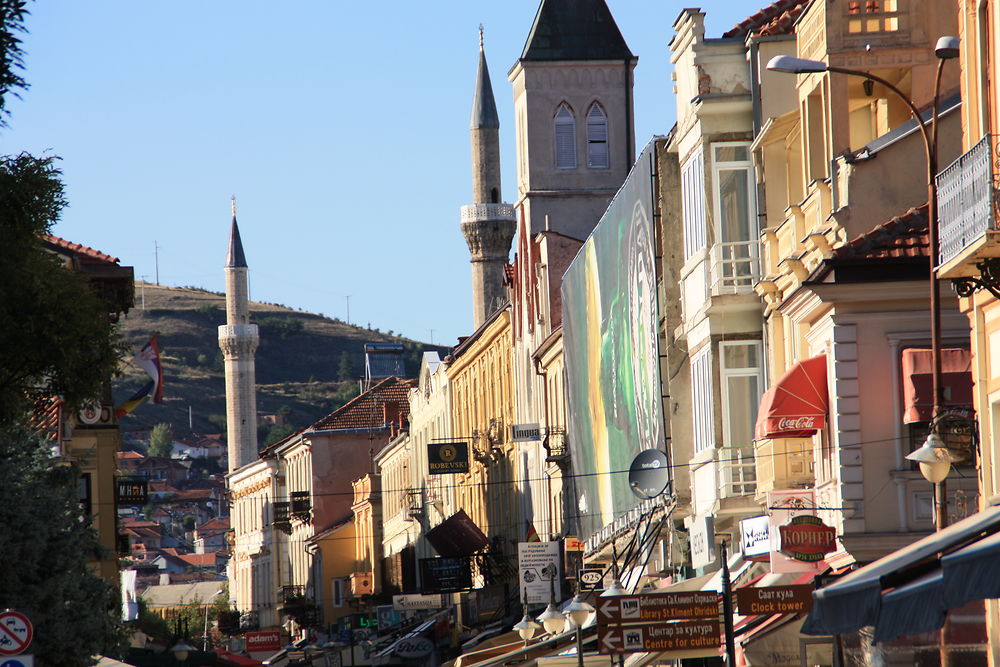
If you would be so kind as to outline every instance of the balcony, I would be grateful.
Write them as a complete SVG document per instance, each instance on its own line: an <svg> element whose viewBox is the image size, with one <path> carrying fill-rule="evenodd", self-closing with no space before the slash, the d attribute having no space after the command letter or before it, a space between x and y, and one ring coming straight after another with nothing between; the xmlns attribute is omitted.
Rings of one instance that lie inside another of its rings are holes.
<svg viewBox="0 0 1000 667"><path fill-rule="evenodd" d="M290 503L283 500L283 502L273 502L273 519L272 523L273 527L287 534L291 534L291 526Z"/></svg>
<svg viewBox="0 0 1000 667"><path fill-rule="evenodd" d="M1000 229L996 214L998 169L994 163L996 152L996 135L987 135L975 146L938 174L937 178L938 194L939 256L938 275L943 278L958 278L979 275L982 271L975 264L987 259L1000 257Z"/></svg>
<svg viewBox="0 0 1000 667"><path fill-rule="evenodd" d="M282 602L286 604L296 602L305 598L305 587L301 585L285 585L281 587L281 596Z"/></svg>
<svg viewBox="0 0 1000 667"><path fill-rule="evenodd" d="M760 243L756 240L739 242L717 243L711 247L711 292L713 296L729 294L754 294L753 286L760 279Z"/></svg>
<svg viewBox="0 0 1000 667"><path fill-rule="evenodd" d="M813 465L812 438L781 438L757 441L754 448L757 481L756 490L758 498L762 499L767 492L778 490L809 487L814 481Z"/></svg>
<svg viewBox="0 0 1000 667"><path fill-rule="evenodd" d="M754 452L748 449L736 448L724 448L719 450L718 457L720 465L718 467L718 486L720 490L720 499L753 495L756 490L757 477L756 473Z"/></svg>
<svg viewBox="0 0 1000 667"><path fill-rule="evenodd" d="M469 223L495 221L515 221L515 213L513 205L505 203L485 203L462 206L460 212L460 221L463 223Z"/></svg>

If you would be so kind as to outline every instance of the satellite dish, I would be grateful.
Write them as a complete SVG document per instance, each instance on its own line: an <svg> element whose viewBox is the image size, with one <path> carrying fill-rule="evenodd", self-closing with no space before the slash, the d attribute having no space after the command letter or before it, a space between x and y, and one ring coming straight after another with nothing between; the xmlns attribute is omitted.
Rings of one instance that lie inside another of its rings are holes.
<svg viewBox="0 0 1000 667"><path fill-rule="evenodd" d="M648 449L641 452L633 459L629 471L629 484L633 494L642 499L649 499L657 497L664 492L670 480L670 472L667 458L664 451L656 449Z"/></svg>

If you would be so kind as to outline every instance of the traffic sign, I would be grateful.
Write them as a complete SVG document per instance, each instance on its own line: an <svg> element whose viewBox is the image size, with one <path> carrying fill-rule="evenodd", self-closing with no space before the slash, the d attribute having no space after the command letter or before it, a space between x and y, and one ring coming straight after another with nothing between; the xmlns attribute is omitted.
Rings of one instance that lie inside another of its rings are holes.
<svg viewBox="0 0 1000 667"><path fill-rule="evenodd" d="M714 591L692 591L672 593L657 593L610 597L603 599L597 609L599 624L616 623L633 623L698 618L717 618L719 614L719 600L718 593Z"/></svg>
<svg viewBox="0 0 1000 667"><path fill-rule="evenodd" d="M578 571L578 580L582 590L596 590L600 585L603 580L605 570L601 567L590 567L584 568Z"/></svg>
<svg viewBox="0 0 1000 667"><path fill-rule="evenodd" d="M24 653L31 643L33 632L32 624L25 615L15 611L8 610L0 613L0 655L16 655Z"/></svg>
<svg viewBox="0 0 1000 667"><path fill-rule="evenodd" d="M634 652L673 651L720 647L720 623L718 618L704 620L616 627L599 626L598 648L600 653L605 654Z"/></svg>
<svg viewBox="0 0 1000 667"><path fill-rule="evenodd" d="M11 657L0 659L0 667L34 667L33 655L18 655Z"/></svg>

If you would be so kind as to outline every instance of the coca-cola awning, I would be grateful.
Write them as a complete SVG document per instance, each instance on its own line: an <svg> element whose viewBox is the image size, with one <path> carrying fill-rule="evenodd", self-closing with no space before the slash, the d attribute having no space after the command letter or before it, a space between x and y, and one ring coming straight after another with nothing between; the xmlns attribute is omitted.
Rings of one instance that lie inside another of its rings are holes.
<svg viewBox="0 0 1000 667"><path fill-rule="evenodd" d="M807 437L824 427L828 408L827 367L825 354L798 362L765 392L759 407L755 430L755 439L801 437Z"/></svg>
<svg viewBox="0 0 1000 667"><path fill-rule="evenodd" d="M933 358L931 349L922 348L909 348L902 351L902 364L904 396L904 406L903 423L931 421L934 401L932 386ZM941 350L941 379L944 406L951 408L961 408L971 413L973 380L972 379L970 350L961 348L946 348Z"/></svg>

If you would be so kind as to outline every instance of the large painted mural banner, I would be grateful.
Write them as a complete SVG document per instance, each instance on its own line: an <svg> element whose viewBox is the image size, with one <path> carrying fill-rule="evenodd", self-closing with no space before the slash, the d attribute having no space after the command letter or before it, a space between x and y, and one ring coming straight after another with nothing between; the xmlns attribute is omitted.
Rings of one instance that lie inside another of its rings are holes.
<svg viewBox="0 0 1000 667"><path fill-rule="evenodd" d="M562 283L564 350L567 377L568 431L582 538L588 537L640 502L628 488L628 467L636 454L645 449L664 447L659 368L653 210L655 145L652 141L643 150L618 194L567 270Z"/></svg>

